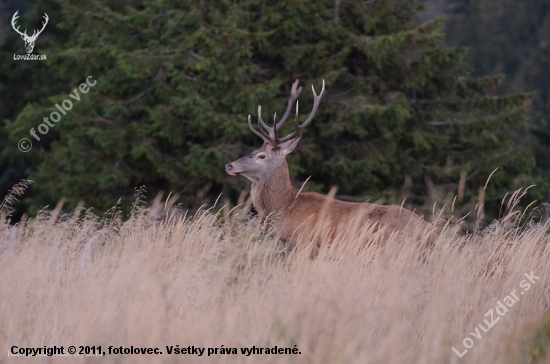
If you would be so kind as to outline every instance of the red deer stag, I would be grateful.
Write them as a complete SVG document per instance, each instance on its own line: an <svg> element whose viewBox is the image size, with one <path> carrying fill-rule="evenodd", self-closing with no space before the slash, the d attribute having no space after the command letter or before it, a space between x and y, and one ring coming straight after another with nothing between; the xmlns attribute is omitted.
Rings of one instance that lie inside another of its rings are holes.
<svg viewBox="0 0 550 364"><path fill-rule="evenodd" d="M366 203L355 203L336 200L329 196L311 192L302 192L298 190L289 170L286 160L286 155L292 152L297 145L305 128L314 118L325 90L324 79L320 95L316 94L312 85L314 104L311 114L301 126L298 121L298 98L302 90L297 79L292 87L286 111L280 120L271 127L264 122L261 115L261 106L258 107L258 131L252 126L250 114L247 119L250 130L264 141L263 146L248 155L226 165L226 172L232 176L242 175L252 183L251 193L252 203L262 219L266 219L279 235L281 239L292 247L299 236L307 236L321 219L326 219L333 234L350 222L354 216L359 216L361 225L371 224L375 231L384 228L383 237L385 242L393 232L402 234L406 238L427 236L431 243L435 237L434 227L414 213L399 206L388 206ZM296 101L295 129L292 133L282 138L277 137L277 132L287 120Z"/></svg>

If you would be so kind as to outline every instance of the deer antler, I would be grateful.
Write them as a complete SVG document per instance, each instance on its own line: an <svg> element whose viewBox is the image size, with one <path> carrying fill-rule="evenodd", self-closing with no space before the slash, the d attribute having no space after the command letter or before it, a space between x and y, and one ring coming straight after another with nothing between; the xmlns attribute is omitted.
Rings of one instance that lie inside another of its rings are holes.
<svg viewBox="0 0 550 364"><path fill-rule="evenodd" d="M16 20L19 16L18 15L18 11L16 11L12 18L11 23L12 27L16 32L22 36L28 37L27 33L26 35L26 29L25 32L23 33L19 31L19 27L18 25L16 29Z"/></svg>
<svg viewBox="0 0 550 364"><path fill-rule="evenodd" d="M291 94L287 104L287 108L280 121L273 127L270 127L262 120L259 114L259 121L261 125L264 129L268 131L270 137L274 139L277 138L276 133L276 129L281 129L281 128L287 120L294 102L296 102L302 91L303 87L298 88L299 80L297 79L293 84L291 90Z"/></svg>
<svg viewBox="0 0 550 364"><path fill-rule="evenodd" d="M45 22L42 22L42 29L35 34L37 35L35 35L33 31L33 37L37 37L38 35L42 33L42 32L45 28L49 20L49 18L47 14L45 13L43 17L45 20ZM36 30L34 31L36 32Z"/></svg>
<svg viewBox="0 0 550 364"><path fill-rule="evenodd" d="M251 119L251 115L249 115L248 118L248 125L251 131L258 136L264 140L264 143L274 144L274 139L271 139L269 135L264 134L260 126L260 121L258 122L259 128L260 131L258 131L252 126ZM258 109L258 114L260 115L261 111L261 106L259 106ZM261 117L259 116L259 121Z"/></svg>
<svg viewBox="0 0 550 364"><path fill-rule="evenodd" d="M45 28L48 22L49 18L46 13L45 13L43 17L45 19L45 23L43 20L42 25L42 29L38 31L36 30L33 31L33 35L32 36L28 36L26 32L27 30L23 31L25 32L21 32L19 31L19 27L18 25L16 29L16 19L19 18L18 14L18 10L13 16L11 22L11 24L14 30L19 34L26 39L32 40L37 38Z"/></svg>
<svg viewBox="0 0 550 364"><path fill-rule="evenodd" d="M298 88L298 79L292 85L291 93L285 113L279 122L275 122L276 114L275 115L273 127L269 127L263 120L261 114L261 106L258 106L258 131L253 127L251 121L251 116L248 117L248 124L253 133L263 139L265 143L269 143L274 147L285 141L298 137L314 117L316 113L325 90L325 83L323 79L321 92L317 95L312 84L312 90L314 97L314 103L311 114L301 126L298 121L298 102L297 100L302 90L302 86ZM290 114L293 103L296 102L295 129L292 133L280 139L277 137L277 129L280 129L287 120ZM266 133L263 129L264 129L268 132Z"/></svg>
<svg viewBox="0 0 550 364"><path fill-rule="evenodd" d="M314 97L314 104L310 115L302 125L299 124L298 119L298 102L296 101L295 129L291 134L278 140L278 144L300 136L302 132L313 119L318 109L320 102L325 90L325 84L324 79L322 83L322 88L318 96L315 91L313 84L312 86L312 90Z"/></svg>

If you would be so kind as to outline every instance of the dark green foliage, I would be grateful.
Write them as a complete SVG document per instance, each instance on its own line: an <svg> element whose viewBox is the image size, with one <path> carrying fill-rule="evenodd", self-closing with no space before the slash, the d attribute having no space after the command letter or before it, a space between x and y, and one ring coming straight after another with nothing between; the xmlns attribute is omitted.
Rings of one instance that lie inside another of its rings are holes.
<svg viewBox="0 0 550 364"><path fill-rule="evenodd" d="M25 54L24 43L21 38L12 28L10 24L13 15L17 10L21 16L17 21L22 30L28 28L28 35L32 34L32 29L40 26L44 12L48 13L51 21L39 37L34 49L34 54L49 54L63 45L70 34L56 29L55 24L60 17L60 8L58 4L45 1L6 1L4 7L0 6L1 16L6 37L0 47L0 110L0 199L20 180L29 176L29 172L38 168L40 162L36 157L20 152L17 148L17 141L22 137L28 137L29 128L21 123L13 123L8 120L15 120L25 107L38 115L31 125L36 127L37 123L42 117L35 108L37 102L68 88L65 82L55 70L49 67L49 63L44 61L13 61L13 54ZM27 209L31 198L35 196L32 187L24 196ZM15 214L16 217L25 210L20 208Z"/></svg>
<svg viewBox="0 0 550 364"><path fill-rule="evenodd" d="M476 74L482 75L500 73L507 74L507 79L500 92L537 91L538 95L535 104L537 111L541 111L544 104L550 95L550 80L547 76L550 65L550 3L545 0L478 0L474 1L460 0L447 0L448 26L448 40L451 45L467 46L471 49L470 55Z"/></svg>
<svg viewBox="0 0 550 364"><path fill-rule="evenodd" d="M427 12L433 16L435 12L440 14L444 11L447 15L447 41L449 45L466 46L470 49L469 55L475 75L506 74L506 79L496 91L501 94L529 91L537 91L530 114L531 118L530 126L519 133L511 135L515 142L520 148L528 148L538 141L535 180L537 187L531 190L528 199L542 199L547 201L550 196L550 167L547 162L549 158L547 153L549 142L544 136L539 134L546 127L540 125L547 123L550 108L547 102L550 98L550 79L547 74L550 67L550 3L545 0L446 0L442 1L426 0ZM529 129L535 130L535 138L527 130Z"/></svg>
<svg viewBox="0 0 550 364"><path fill-rule="evenodd" d="M543 201L550 201L550 114L545 117L541 118L541 125L533 129L533 133L536 137L538 142L535 149L536 165L536 173L538 177L537 185L539 186L537 198ZM547 106L550 110L550 100Z"/></svg>
<svg viewBox="0 0 550 364"><path fill-rule="evenodd" d="M32 128L90 74L98 83L25 157L37 162L29 171L39 195L35 206L66 196L71 207L81 199L101 211L113 205L121 197L132 197L134 186L145 185L152 191L161 189L181 192L187 207L213 201L221 191L236 195L246 184L224 174L223 165L260 145L260 140L249 131L245 120L261 103L265 116L283 112L293 79L299 78L305 87L299 103L303 119L312 107L311 84L319 90L323 78L328 91L315 118L290 161L292 171L300 182L312 174L308 189L326 191L333 185L339 185L339 194L395 202L406 195L414 205L425 203L431 185L444 196L455 194L461 173L467 174L465 203L474 198L493 168L500 167L487 192L489 196L498 196L518 185L518 177L532 169L532 156L515 151L509 137L525 122L532 94L493 95L499 77L472 78L464 49L445 47L442 19L416 26L414 0L346 1L335 10L333 1L264 2L259 0L241 1L77 1L59 0L61 16L55 24L68 38L62 45L49 48L49 72L66 81L66 88L25 107L7 126L11 147Z"/></svg>

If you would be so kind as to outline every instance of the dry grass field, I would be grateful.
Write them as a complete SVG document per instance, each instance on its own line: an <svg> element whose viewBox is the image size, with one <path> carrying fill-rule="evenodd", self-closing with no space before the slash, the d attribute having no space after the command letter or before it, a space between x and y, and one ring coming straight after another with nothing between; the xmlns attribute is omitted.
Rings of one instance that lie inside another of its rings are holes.
<svg viewBox="0 0 550 364"><path fill-rule="evenodd" d="M38 217L14 226L0 225L0 363L176 363L549 363L550 310L550 224L535 223L521 230L511 227L512 214L474 235L463 235L458 224L445 224L435 247L424 252L413 243L361 244L370 231L364 230L320 247L315 258L311 257L312 245L305 242L284 257L274 237L261 232L260 222L234 211L231 218L206 210L189 217L153 222L138 208L125 222L117 214L100 221L87 211L59 217L56 212L41 212ZM24 357L7 355L12 346L34 348L60 346L100 346L106 356L62 357ZM297 348L298 354L241 354L241 348ZM163 354L108 354L108 348L158 348ZM205 348L202 356L195 354L167 354L167 346ZM222 349L235 348L236 353L220 354ZM219 352L208 356L208 348ZM451 348L464 355L461 359Z"/></svg>

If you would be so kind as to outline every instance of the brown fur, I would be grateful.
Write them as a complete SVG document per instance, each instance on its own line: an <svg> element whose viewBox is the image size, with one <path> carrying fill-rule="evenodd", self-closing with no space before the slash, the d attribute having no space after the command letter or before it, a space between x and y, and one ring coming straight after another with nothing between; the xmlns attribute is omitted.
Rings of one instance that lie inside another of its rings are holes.
<svg viewBox="0 0 550 364"><path fill-rule="evenodd" d="M253 185L252 192L252 202L261 217L269 219L272 225L280 235L281 239L292 244L301 236L306 236L320 223L319 218L322 210L325 209L325 213L321 218L330 222L332 235L350 223L351 219L358 214L362 214L361 226L369 223L374 225L373 232L385 226L384 237L386 241L393 232L400 232L410 236L415 233L421 237L425 231L434 231L434 227L414 213L399 206L388 206L366 203L353 203L332 199L328 196L311 192L299 192L289 172L286 160L272 176L259 186ZM433 232L428 243L432 243L436 236Z"/></svg>

